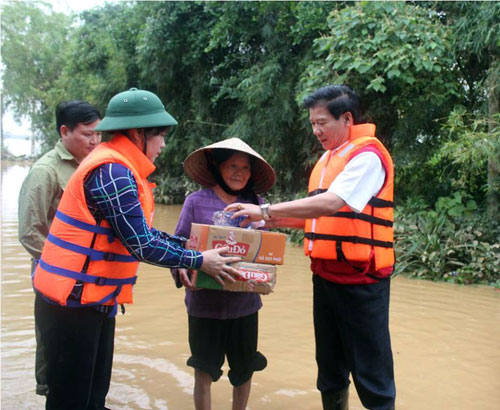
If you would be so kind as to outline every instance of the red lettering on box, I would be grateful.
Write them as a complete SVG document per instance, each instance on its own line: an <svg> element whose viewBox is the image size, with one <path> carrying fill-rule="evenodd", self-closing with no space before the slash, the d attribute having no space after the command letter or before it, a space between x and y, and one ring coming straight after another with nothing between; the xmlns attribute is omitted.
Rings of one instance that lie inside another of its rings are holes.
<svg viewBox="0 0 500 410"><path fill-rule="evenodd" d="M239 242L235 244L230 245L225 241L213 241L212 244L212 248L213 248L217 249L225 246L229 246L229 251L226 253L229 254L239 256L246 256L248 252L250 247L248 244Z"/></svg>
<svg viewBox="0 0 500 410"><path fill-rule="evenodd" d="M265 272L255 271L251 271L243 269L240 268L239 271L241 275L241 277L235 279L242 281L247 281L252 280L256 282L264 282L266 283L270 281L270 277L269 273Z"/></svg>

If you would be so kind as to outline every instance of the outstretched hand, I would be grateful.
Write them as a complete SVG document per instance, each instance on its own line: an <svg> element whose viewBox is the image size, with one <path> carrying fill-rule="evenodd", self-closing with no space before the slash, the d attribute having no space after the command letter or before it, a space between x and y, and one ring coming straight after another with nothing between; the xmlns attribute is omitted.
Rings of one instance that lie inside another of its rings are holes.
<svg viewBox="0 0 500 410"><path fill-rule="evenodd" d="M241 226L247 226L251 222L259 221L263 219L262 211L260 206L254 204L242 203L234 203L227 206L223 211L232 211L234 212L230 219L233 219L241 216L245 216L246 218L241 224Z"/></svg>
<svg viewBox="0 0 500 410"><path fill-rule="evenodd" d="M203 263L201 267L202 271L211 276L220 284L224 286L224 280L231 282L235 282L234 277L238 277L241 276L237 270L228 264L241 261L241 258L236 256L223 256L223 254L229 251L229 247L225 246L217 249L213 249L202 252L203 258Z"/></svg>

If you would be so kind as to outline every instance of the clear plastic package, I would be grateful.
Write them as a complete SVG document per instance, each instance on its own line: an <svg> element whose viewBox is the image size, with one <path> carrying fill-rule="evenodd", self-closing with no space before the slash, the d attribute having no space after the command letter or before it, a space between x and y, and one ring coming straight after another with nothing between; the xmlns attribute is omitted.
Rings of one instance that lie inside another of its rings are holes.
<svg viewBox="0 0 500 410"><path fill-rule="evenodd" d="M230 219L234 212L217 211L213 213L212 220L214 225L221 226L231 226L244 228L249 229L257 229L265 225L265 221L252 222L248 226L244 227L240 226L241 222L245 219L245 216L241 216L233 219Z"/></svg>
<svg viewBox="0 0 500 410"><path fill-rule="evenodd" d="M234 212L218 211L217 211L213 213L212 220L214 225L223 226L232 226L239 227L241 222L246 218L242 216L234 219L230 219Z"/></svg>

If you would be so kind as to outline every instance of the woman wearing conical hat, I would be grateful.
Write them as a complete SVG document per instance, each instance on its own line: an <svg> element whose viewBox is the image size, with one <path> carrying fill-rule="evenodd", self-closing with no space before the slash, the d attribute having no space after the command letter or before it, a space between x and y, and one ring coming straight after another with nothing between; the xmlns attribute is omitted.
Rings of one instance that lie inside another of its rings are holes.
<svg viewBox="0 0 500 410"><path fill-rule="evenodd" d="M182 272L180 279L186 288L186 301L189 323L189 340L191 356L186 363L195 369L194 401L196 410L211 409L210 383L218 380L222 374L221 367L227 357L229 368L228 376L233 388L233 410L245 409L249 398L252 376L254 371L263 370L267 364L266 358L257 350L258 311L262 306L260 294L248 292L234 292L205 289L194 289L189 277ZM212 217L214 212L223 210L227 205L236 202L260 204L261 200L257 194L268 191L275 183L275 173L271 166L255 151L239 138L231 138L196 150L187 157L184 163L185 173L193 180L206 188L193 193L186 198L180 216L175 233L189 238L191 223L213 224Z"/></svg>

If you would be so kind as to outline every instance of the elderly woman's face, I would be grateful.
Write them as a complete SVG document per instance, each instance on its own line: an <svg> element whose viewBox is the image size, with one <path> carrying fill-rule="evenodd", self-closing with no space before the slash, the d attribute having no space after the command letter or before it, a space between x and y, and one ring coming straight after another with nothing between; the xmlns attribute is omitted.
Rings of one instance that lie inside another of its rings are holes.
<svg viewBox="0 0 500 410"><path fill-rule="evenodd" d="M218 166L222 177L231 190L236 191L243 189L246 185L251 176L251 164L248 155L241 153L236 153Z"/></svg>

